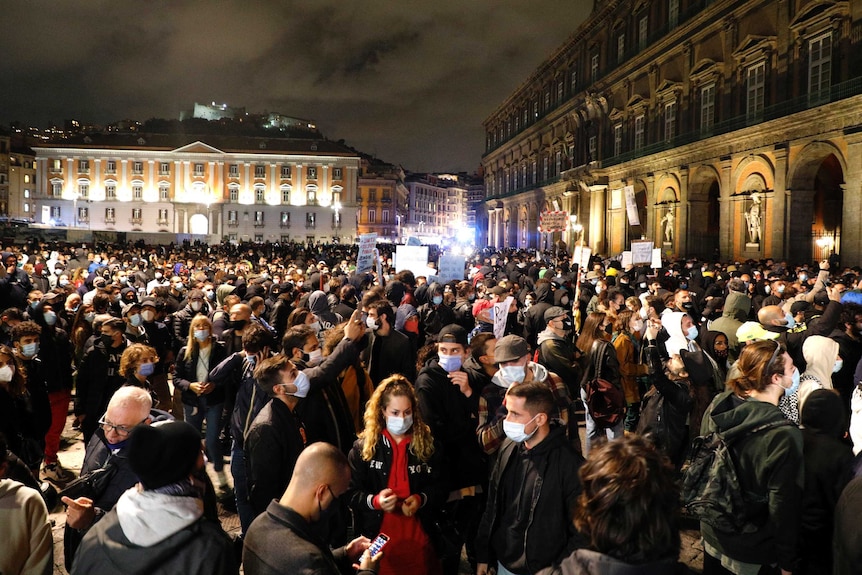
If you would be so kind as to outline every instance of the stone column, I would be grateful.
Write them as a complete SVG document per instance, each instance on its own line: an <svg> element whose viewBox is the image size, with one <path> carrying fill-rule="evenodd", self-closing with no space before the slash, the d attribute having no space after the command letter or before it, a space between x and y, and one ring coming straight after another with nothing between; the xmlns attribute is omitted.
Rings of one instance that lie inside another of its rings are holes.
<svg viewBox="0 0 862 575"><path fill-rule="evenodd" d="M839 253L843 265L854 265L862 259L862 222L860 222L859 215L862 211L862 134L854 134L852 140L848 136L847 171L844 175L842 221Z"/></svg>
<svg viewBox="0 0 862 575"><path fill-rule="evenodd" d="M606 201L607 189L604 187L591 188L590 197L590 205L589 216L590 220L589 233L589 247L591 247L594 253L604 253L605 247L605 235Z"/></svg>
<svg viewBox="0 0 862 575"><path fill-rule="evenodd" d="M775 149L774 194L769 195L765 203L766 211L763 218L764 226L769 229L764 229L762 234L764 238L769 236L770 240L768 247L769 253L762 250L762 256L785 259L788 257L788 247L787 226L782 225L785 221L785 214L788 213L787 206L786 181L787 169L787 148Z"/></svg>
<svg viewBox="0 0 862 575"><path fill-rule="evenodd" d="M723 260L727 260L735 258L733 237L734 231L734 208L736 204L731 197L735 190L731 181L731 176L732 162L730 157L725 157L721 159L720 168L720 195L719 200L720 208L720 224L719 237L720 255Z"/></svg>

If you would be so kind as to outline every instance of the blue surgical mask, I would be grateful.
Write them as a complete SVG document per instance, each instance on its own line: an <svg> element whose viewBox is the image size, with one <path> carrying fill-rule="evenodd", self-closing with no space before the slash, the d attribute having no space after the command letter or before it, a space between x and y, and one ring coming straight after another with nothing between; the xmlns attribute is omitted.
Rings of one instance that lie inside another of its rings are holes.
<svg viewBox="0 0 862 575"><path fill-rule="evenodd" d="M790 329L794 328L796 326L796 322L794 316L789 313L785 313L786 326L789 330Z"/></svg>
<svg viewBox="0 0 862 575"><path fill-rule="evenodd" d="M310 381L307 375L303 372L299 371L293 383L297 387L297 391L289 395L292 395L299 398L305 398L310 390Z"/></svg>
<svg viewBox="0 0 862 575"><path fill-rule="evenodd" d="M197 341L201 342L209 338L210 334L209 329L203 329L199 330L194 330L194 337Z"/></svg>
<svg viewBox="0 0 862 575"><path fill-rule="evenodd" d="M399 436L407 433L412 428L413 422L413 415L408 415L403 417L386 416L386 427L390 434Z"/></svg>
<svg viewBox="0 0 862 575"><path fill-rule="evenodd" d="M503 428L504 432L509 439L516 443L523 443L532 437L538 429L538 425L531 433L527 434L525 431L525 426L534 420L536 416L535 416L525 424L511 422L505 419L503 421Z"/></svg>
<svg viewBox="0 0 862 575"><path fill-rule="evenodd" d="M843 367L843 359L838 359L835 363L833 367L833 373L836 373L840 371Z"/></svg>
<svg viewBox="0 0 862 575"><path fill-rule="evenodd" d="M698 333L698 328L695 326L691 326L688 330L686 336L688 340L693 341L698 337L699 331Z"/></svg>
<svg viewBox="0 0 862 575"><path fill-rule="evenodd" d="M456 371L460 369L462 364L462 356L458 355L448 355L438 354L438 363L444 370L448 372L452 372Z"/></svg>
<svg viewBox="0 0 862 575"><path fill-rule="evenodd" d="M47 325L51 326L55 325L57 320L57 314L53 311L48 311L43 314L44 321Z"/></svg>
<svg viewBox="0 0 862 575"><path fill-rule="evenodd" d="M147 377L153 374L155 367L155 363L151 362L146 363L142 363L139 367L138 372L141 376Z"/></svg>
<svg viewBox="0 0 862 575"><path fill-rule="evenodd" d="M27 357L31 358L36 356L39 350L39 342L35 342L31 343L22 345L22 354Z"/></svg>
<svg viewBox="0 0 862 575"><path fill-rule="evenodd" d="M800 375L798 369L794 367L794 371L792 377L792 383L791 387L787 388L783 388L785 397L790 397L798 391L800 384Z"/></svg>
<svg viewBox="0 0 862 575"><path fill-rule="evenodd" d="M133 327L139 327L142 323L142 318L141 314L134 314L129 317L130 323Z"/></svg>
<svg viewBox="0 0 862 575"><path fill-rule="evenodd" d="M443 299L443 297L441 296L433 296L432 301L433 304L435 305L439 305L442 303Z"/></svg>

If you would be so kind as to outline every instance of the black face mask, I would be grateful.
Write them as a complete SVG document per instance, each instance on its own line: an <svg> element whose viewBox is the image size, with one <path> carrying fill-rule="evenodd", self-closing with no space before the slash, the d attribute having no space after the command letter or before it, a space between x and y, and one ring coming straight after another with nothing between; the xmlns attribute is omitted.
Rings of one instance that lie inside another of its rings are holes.
<svg viewBox="0 0 862 575"><path fill-rule="evenodd" d="M683 308L687 310L691 310L693 307L693 303L691 302L684 302L682 305Z"/></svg>
<svg viewBox="0 0 862 575"><path fill-rule="evenodd" d="M562 326L563 331L571 331L573 327L573 323L570 319L566 319L561 322Z"/></svg>
<svg viewBox="0 0 862 575"><path fill-rule="evenodd" d="M612 324L607 324L604 329L605 333L610 334L614 333L613 332L613 328Z"/></svg>
<svg viewBox="0 0 862 575"><path fill-rule="evenodd" d="M106 348L110 348L114 347L114 340L113 336L109 335L103 334L100 337L100 338L103 344Z"/></svg>
<svg viewBox="0 0 862 575"><path fill-rule="evenodd" d="M242 330L247 324L247 320L243 319L239 319L237 320L231 320L231 325L232 329L237 330Z"/></svg>

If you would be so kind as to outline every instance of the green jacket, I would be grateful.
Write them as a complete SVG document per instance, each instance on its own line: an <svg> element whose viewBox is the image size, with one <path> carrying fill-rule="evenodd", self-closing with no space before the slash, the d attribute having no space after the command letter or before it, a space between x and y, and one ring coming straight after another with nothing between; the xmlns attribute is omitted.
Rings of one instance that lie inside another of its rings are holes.
<svg viewBox="0 0 862 575"><path fill-rule="evenodd" d="M740 482L745 491L765 499L763 529L753 534L732 534L720 532L701 522L701 530L705 543L727 556L742 562L763 565L776 563L784 570L795 571L797 559L797 536L801 516L804 473L802 432L795 426L779 426L742 438L731 445ZM752 399L743 400L729 390L714 397L702 420L701 434L705 435L714 431L726 431L736 428L752 428L784 418L777 406Z"/></svg>

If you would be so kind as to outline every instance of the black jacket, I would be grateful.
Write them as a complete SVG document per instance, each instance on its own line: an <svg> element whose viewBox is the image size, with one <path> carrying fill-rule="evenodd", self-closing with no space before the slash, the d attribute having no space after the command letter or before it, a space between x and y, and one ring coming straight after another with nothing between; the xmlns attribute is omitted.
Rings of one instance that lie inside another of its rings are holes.
<svg viewBox="0 0 862 575"><path fill-rule="evenodd" d="M424 341L425 345L436 342L437 336L441 329L447 325L456 323L456 317L452 308L445 304L435 305L431 303L426 303L418 307L417 312L419 317L420 341Z"/></svg>
<svg viewBox="0 0 862 575"><path fill-rule="evenodd" d="M535 349L537 345L537 338L539 333L544 330L547 324L544 319L544 315L545 311L554 305L554 294L550 283L541 282L537 285L535 291L535 303L525 312L524 329L523 328L524 337L530 345L531 349Z"/></svg>
<svg viewBox="0 0 862 575"><path fill-rule="evenodd" d="M177 355L174 378L174 385L182 390L182 402L187 405L199 405L199 398L190 388L190 383L199 381L197 375L198 353L193 354L189 359L185 359L186 347L182 347ZM211 349L207 371L211 370L225 359L228 354L223 343L211 338ZM212 392L204 396L207 406L217 405L225 402L225 386L216 385ZM209 381L209 373L204 381Z"/></svg>
<svg viewBox="0 0 862 575"><path fill-rule="evenodd" d="M421 413L431 429L433 437L442 444L448 476L447 491L484 484L487 473L484 453L476 439L476 429L478 425L478 406L481 389L476 389L476 382L470 381L473 392L468 399L448 377L448 373L440 367L435 359L423 368L416 379L415 388Z"/></svg>
<svg viewBox="0 0 862 575"><path fill-rule="evenodd" d="M509 466L514 458L530 459L537 470L537 477L528 484L521 483L521 492L511 497L522 498L526 495L531 503L530 509L523 512L529 517L526 533L512 534L523 539L527 568L531 573L556 564L585 543L575 529L572 521L576 500L582 489L578 474L584 460L571 446L562 427L555 426L541 443L529 450L522 444L515 443L507 439L503 444L489 482L487 505L480 524L476 542L476 559L478 563L495 564L499 555L505 553L505 549L494 549L491 543L498 529L507 529L499 523L503 514L503 507L509 502L503 500L503 493L500 487Z"/></svg>
<svg viewBox="0 0 862 575"><path fill-rule="evenodd" d="M374 509L372 503L373 498L388 486L391 467L393 450L389 438L381 434L378 439L373 457L368 461L363 460L361 454L363 443L361 439L355 442L349 454L349 461L351 469L351 480L348 495L351 508L354 514L357 532L372 539L378 534L384 515L384 511ZM443 481L443 456L440 450L439 443L435 442L435 450L427 462L422 462L408 449L407 456L408 474L411 494L422 495L423 503L417 515L427 534L433 534L433 522L441 506L445 503L447 494Z"/></svg>
<svg viewBox="0 0 862 575"><path fill-rule="evenodd" d="M85 354L81 362L76 382L77 393L75 407L75 415L83 414L87 416L82 426L86 439L90 437L97 426L97 421L105 411L109 401L114 392L125 383L125 379L119 372L120 359L129 342L124 338L122 344L118 347L107 350L104 344L99 339Z"/></svg>
<svg viewBox="0 0 862 575"><path fill-rule="evenodd" d="M392 328L388 336L380 336L372 333L369 337L369 344L362 352L361 357L375 386L388 376L395 374L404 375L409 381L414 381L416 376L415 355L409 337Z"/></svg>

